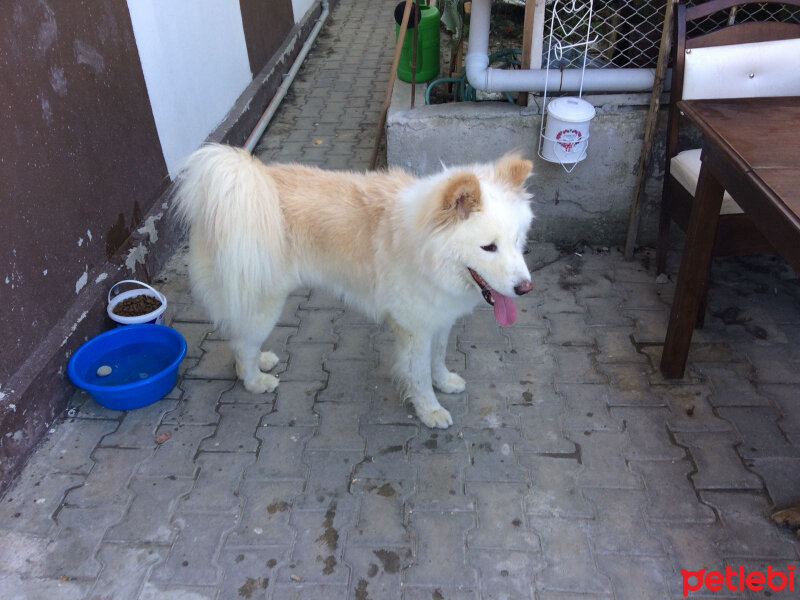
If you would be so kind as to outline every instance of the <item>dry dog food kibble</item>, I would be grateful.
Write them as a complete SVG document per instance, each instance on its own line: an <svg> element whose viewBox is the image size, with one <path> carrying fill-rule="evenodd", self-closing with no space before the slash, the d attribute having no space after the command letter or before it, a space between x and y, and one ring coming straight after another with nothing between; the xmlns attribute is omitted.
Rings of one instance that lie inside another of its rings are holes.
<svg viewBox="0 0 800 600"><path fill-rule="evenodd" d="M117 315L125 317L134 317L148 314L156 310L161 307L161 301L152 296L142 294L124 300L120 302L114 307L112 312Z"/></svg>

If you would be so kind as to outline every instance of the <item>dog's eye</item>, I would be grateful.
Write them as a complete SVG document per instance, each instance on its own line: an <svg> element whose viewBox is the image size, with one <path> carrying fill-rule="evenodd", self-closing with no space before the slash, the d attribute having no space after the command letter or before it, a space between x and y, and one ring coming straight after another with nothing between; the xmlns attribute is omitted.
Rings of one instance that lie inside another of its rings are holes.
<svg viewBox="0 0 800 600"><path fill-rule="evenodd" d="M497 248L496 244L492 243L488 245L482 246L480 247L485 251L490 252L494 252L498 249Z"/></svg>

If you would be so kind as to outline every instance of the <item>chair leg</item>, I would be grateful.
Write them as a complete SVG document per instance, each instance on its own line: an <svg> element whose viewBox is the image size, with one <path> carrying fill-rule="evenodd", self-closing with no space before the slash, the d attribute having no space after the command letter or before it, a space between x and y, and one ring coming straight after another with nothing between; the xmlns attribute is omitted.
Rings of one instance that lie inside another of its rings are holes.
<svg viewBox="0 0 800 600"><path fill-rule="evenodd" d="M705 292L699 304L696 318L695 327L696 330L704 328L705 317L707 308L708 293L708 289L706 288Z"/></svg>
<svg viewBox="0 0 800 600"><path fill-rule="evenodd" d="M668 204L668 199L664 196L661 203L658 238L656 252L656 274L659 275L665 273L666 267L667 254L669 245L669 234L671 223L671 217Z"/></svg>

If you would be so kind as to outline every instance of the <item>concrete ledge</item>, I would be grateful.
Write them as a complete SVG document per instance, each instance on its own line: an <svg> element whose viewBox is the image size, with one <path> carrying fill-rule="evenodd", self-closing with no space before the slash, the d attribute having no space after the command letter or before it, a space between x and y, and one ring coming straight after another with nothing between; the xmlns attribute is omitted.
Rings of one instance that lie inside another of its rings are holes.
<svg viewBox="0 0 800 600"><path fill-rule="evenodd" d="M410 85L398 80L395 85L392 102L387 121L387 158L389 166L399 166L423 175L435 172L441 164L452 165L493 160L507 151L518 150L535 161L534 174L529 183L536 218L531 233L533 240L551 242L563 246L582 242L604 245L624 244L631 195L633 191L650 94L624 94L583 96L597 108L597 115L591 122L588 156L568 175L560 165L545 161L537 156L541 115L538 106L520 107L504 102L460 103L425 106L418 89L415 109L410 109ZM659 132L653 152L646 185L639 242L643 244L654 244L663 175L664 148L662 135L666 125L666 110L662 109L659 119Z"/></svg>

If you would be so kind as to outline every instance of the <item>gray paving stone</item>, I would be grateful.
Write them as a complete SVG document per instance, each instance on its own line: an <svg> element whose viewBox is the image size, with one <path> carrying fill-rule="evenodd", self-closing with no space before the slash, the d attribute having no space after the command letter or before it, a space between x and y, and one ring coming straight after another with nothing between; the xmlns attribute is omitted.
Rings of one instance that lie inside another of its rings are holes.
<svg viewBox="0 0 800 600"><path fill-rule="evenodd" d="M569 432L568 438L580 447L580 457L584 467L578 475L578 484L583 488L592 487L628 489L640 489L643 485L640 477L630 471L628 464L624 457L625 450L629 445L629 439L626 433L619 433L599 431L590 431L585 433Z"/></svg>
<svg viewBox="0 0 800 600"><path fill-rule="evenodd" d="M255 434L261 441L261 445L256 463L249 467L245 473L245 478L250 481L269 480L305 480L307 476L307 466L303 464L302 458L303 450L308 439L313 433L313 427L289 427L261 426Z"/></svg>
<svg viewBox="0 0 800 600"><path fill-rule="evenodd" d="M795 434L800 433L800 412L796 411L797 401L800 396L795 385L791 384L764 384L759 386L759 391L772 402L778 408L781 413L781 417L778 422L778 425L785 434Z"/></svg>
<svg viewBox="0 0 800 600"><path fill-rule="evenodd" d="M169 544L176 535L176 529L171 526L171 519L179 499L190 491L194 483L192 479L171 476L147 478L137 476L130 481L128 487L133 495L133 499L123 519L108 530L104 539L113 542L123 542L133 544Z"/></svg>
<svg viewBox="0 0 800 600"><path fill-rule="evenodd" d="M589 544L591 533L586 522L578 520L536 517L530 519L530 526L541 538L543 562L535 572L535 583L537 591L553 591L586 594L607 594L611 592L611 583L607 576L598 571Z"/></svg>
<svg viewBox="0 0 800 600"><path fill-rule="evenodd" d="M364 461L358 464L354 472L354 477L361 478L402 480L413 481L416 475L415 469L409 462L406 451L412 441L416 442L416 437L419 431L416 425L362 425L360 429L360 434L366 441L366 452ZM438 433L435 439L438 447ZM448 435L444 433L443 440Z"/></svg>
<svg viewBox="0 0 800 600"><path fill-rule="evenodd" d="M296 499L302 490L302 482L298 481L285 482L271 481L269 482L244 480L238 494L246 501L241 520L235 530L227 537L226 548L273 546L290 547L294 540L294 530L289 525L289 519Z"/></svg>
<svg viewBox="0 0 800 600"><path fill-rule="evenodd" d="M475 550L469 549L468 553L470 557L470 563L479 573L479 581L481 588L481 597L490 600L507 600L513 598L525 599L534 598L535 593L531 573L533 564L542 559L525 552L502 550Z"/></svg>
<svg viewBox="0 0 800 600"><path fill-rule="evenodd" d="M586 489L583 494L597 512L592 539L594 550L599 555L611 554L637 556L665 556L665 551L660 541L648 533L644 517L644 509L649 502L645 491L633 490L603 489Z"/></svg>
<svg viewBox="0 0 800 600"><path fill-rule="evenodd" d="M477 580L477 572L467 565L466 549L464 543L465 534L475 526L475 517L472 513L452 512L419 512L415 511L408 514L409 524L417 532L417 550L415 563L405 571L405 584L412 586L426 585L431 586L464 587L475 587Z"/></svg>
<svg viewBox="0 0 800 600"><path fill-rule="evenodd" d="M750 368L748 364L733 365L729 363L718 364L714 363L698 365L698 370L707 377L713 387L713 392L710 398L712 405L716 407L725 406L769 406L770 402L752 383L748 378Z"/></svg>
<svg viewBox="0 0 800 600"><path fill-rule="evenodd" d="M217 559L224 535L236 525L236 514L178 513L173 521L179 532L177 538L171 548L166 561L153 569L150 579L152 583L161 583L173 585L198 586L217 586L221 577Z"/></svg>
<svg viewBox="0 0 800 600"><path fill-rule="evenodd" d="M43 576L49 577L87 578L94 579L100 573L101 565L94 556L107 529L112 525L120 521L123 515L123 508L82 508L64 507L58 513L56 520L61 528L51 544L47 546L47 552L44 558Z"/></svg>
<svg viewBox="0 0 800 600"><path fill-rule="evenodd" d="M223 571L223 578L218 590L219 599L234 598L242 598L252 600L259 598L266 598L274 585L275 577L278 569L277 565L285 561L288 555L286 548L254 549L224 549L220 554L219 563Z"/></svg>
<svg viewBox="0 0 800 600"><path fill-rule="evenodd" d="M274 405L277 390L271 393L255 394L246 390L239 379L228 389L222 392L217 402L218 405L231 404L245 404L249 405L256 404L263 404ZM285 365L278 364L272 372L273 374ZM282 387L282 384L277 387Z"/></svg>
<svg viewBox="0 0 800 600"><path fill-rule="evenodd" d="M527 455L521 454L519 458L521 464L530 470L532 488L525 498L524 510L530 517L560 517L574 519L593 519L595 514L594 508L586 499L577 484L577 477L582 468L575 458Z"/></svg>
<svg viewBox="0 0 800 600"><path fill-rule="evenodd" d="M710 402L711 391L705 385L677 385L675 386L665 386L661 392L671 410L672 415L668 421L669 429L674 432L721 432L732 431L733 427L729 421L720 417L713 408Z"/></svg>
<svg viewBox="0 0 800 600"><path fill-rule="evenodd" d="M182 399L178 403L176 408L165 415L162 421L163 424L179 424L215 425L219 422L220 416L215 407L222 393L233 387L232 381L208 380L184 380L180 385L184 392Z"/></svg>
<svg viewBox="0 0 800 600"><path fill-rule="evenodd" d="M478 383L469 386L466 394L467 402L467 412L457 421L460 426L471 428L486 428L511 427L515 425L515 416L508 410L509 400L525 401L522 395L522 386L508 394L509 387Z"/></svg>
<svg viewBox="0 0 800 600"><path fill-rule="evenodd" d="M114 431L103 437L100 443L100 447L155 449L157 445L155 441L157 430L161 424L166 413L176 408L178 400L172 399L163 399L155 403L130 411L125 412L119 427Z"/></svg>
<svg viewBox="0 0 800 600"><path fill-rule="evenodd" d="M415 511L474 511L474 503L471 497L465 495L463 473L469 462L469 458L465 451L463 454L443 453L414 453L409 455L409 460L416 468L418 475L416 493L408 499L408 506Z"/></svg>
<svg viewBox="0 0 800 600"><path fill-rule="evenodd" d="M672 413L667 408L653 407L619 408L612 407L611 412L613 416L623 421L624 427L630 441L628 446L624 451L624 456L631 460L680 460L686 456L686 451L674 443L666 425Z"/></svg>
<svg viewBox="0 0 800 600"><path fill-rule="evenodd" d="M76 415L80 418L111 420L119 420L124 414L120 411L112 410L104 407L96 402L88 392L80 389L76 389L69 401L68 407L66 411L68 415L70 410L74 410Z"/></svg>
<svg viewBox="0 0 800 600"><path fill-rule="evenodd" d="M203 354L197 365L188 369L184 376L187 378L208 379L235 380L236 376L234 365L234 356L227 342L219 340L210 340L206 339L201 345Z"/></svg>
<svg viewBox="0 0 800 600"><path fill-rule="evenodd" d="M350 587L348 598L360 600L367 598L402 599L402 583L403 571L411 565L413 560L410 546L395 546L387 545L380 548L366 548L349 546L345 553L345 559L352 568Z"/></svg>
<svg viewBox="0 0 800 600"><path fill-rule="evenodd" d="M127 506L130 498L130 493L127 487L128 482L141 463L152 455L153 451L149 450L106 448L98 448L91 454L95 463L82 485L67 492L63 502L67 505L76 507Z"/></svg>
<svg viewBox="0 0 800 600"><path fill-rule="evenodd" d="M404 500L412 491L413 483L400 480L354 478L350 492L360 498L358 519L348 538L348 544L368 547L391 546L409 546L411 542L410 533L405 524L403 508Z"/></svg>
<svg viewBox="0 0 800 600"><path fill-rule="evenodd" d="M470 531L467 536L467 547L477 549L516 550L531 553L539 552L540 546L538 537L526 527L523 502L525 495L530 492L530 486L524 483L470 482L467 485L467 493L476 499L476 511L479 516L477 528Z"/></svg>
<svg viewBox="0 0 800 600"><path fill-rule="evenodd" d="M296 313L300 324L296 332L291 338L291 343L337 343L338 337L333 330L335 321L341 314L342 310L332 310L316 309L314 310L301 310Z"/></svg>
<svg viewBox="0 0 800 600"><path fill-rule="evenodd" d="M736 435L728 433L711 433L707 432L698 434L684 433L676 433L675 438L678 444L687 447L697 468L697 472L691 475L693 484L696 490L731 489L740 489L763 490L763 484L760 478L752 472L746 469L736 451L739 440Z"/></svg>
<svg viewBox="0 0 800 600"><path fill-rule="evenodd" d="M369 405L365 403L324 403L320 402L315 405L313 410L319 415L319 424L314 436L309 440L306 447L310 450L352 450L363 451L366 443L359 433L359 417L369 409Z"/></svg>
<svg viewBox="0 0 800 600"><path fill-rule="evenodd" d="M325 370L329 373L327 386L319 392L317 398L318 402L355 403L366 405L373 396L378 383L374 364L358 360L335 361L327 360L324 364Z"/></svg>
<svg viewBox="0 0 800 600"><path fill-rule="evenodd" d="M672 572L668 574L667 583L669 588L670 598L683 598L681 568L688 571L709 570L715 570L724 572L724 561L718 550L718 544L724 533L718 523L709 524L693 523L658 523L652 525L654 535L663 540L665 544L673 567ZM723 595L714 595L711 597L727 597Z"/></svg>
<svg viewBox="0 0 800 600"><path fill-rule="evenodd" d="M28 467L23 472L14 489L10 490L0 503L0 529L45 537L57 526L53 516L68 491L82 484L86 477L82 475L52 474Z"/></svg>
<svg viewBox="0 0 800 600"><path fill-rule="evenodd" d="M72 426L63 426L58 428L54 438L45 443L47 450L45 462L53 471L63 473L87 474L95 464L90 455L98 443L104 436L114 431L120 424L116 421L109 421L89 419L70 420L66 422Z"/></svg>
<svg viewBox="0 0 800 600"><path fill-rule="evenodd" d="M750 459L744 463L763 479L770 497L776 507L786 507L796 504L800 494L800 478L796 477L800 469L800 459Z"/></svg>
<svg viewBox="0 0 800 600"><path fill-rule="evenodd" d="M85 598L92 584L88 581L61 581L61 579L23 578L17 574L0 574L0 587L3 591L5 597L11 600L25 600L29 598L57 598L61 600L81 600Z"/></svg>
<svg viewBox="0 0 800 600"><path fill-rule="evenodd" d="M640 353L632 338L630 327L619 327L605 326L592 328L592 333L597 342L598 352L596 358L599 363L647 363L647 356Z"/></svg>
<svg viewBox="0 0 800 600"><path fill-rule="evenodd" d="M759 384L774 383L800 383L800 361L787 359L791 354L791 346L763 346L753 345L744 352L755 370L755 379Z"/></svg>
<svg viewBox="0 0 800 600"><path fill-rule="evenodd" d="M666 600L670 597L667 579L672 570L669 564L665 559L651 557L607 555L597 557L598 569L608 576L611 581L615 599L620 600L639 600L645 598L655 600Z"/></svg>
<svg viewBox="0 0 800 600"><path fill-rule="evenodd" d="M372 336L376 331L375 325L367 325L344 327L339 327L336 321L334 328L337 338L334 350L330 355L330 361L350 360L372 362L375 360L375 353L372 344Z"/></svg>
<svg viewBox="0 0 800 600"><path fill-rule="evenodd" d="M276 579L279 584L290 584L299 577L301 582L328 585L347 585L351 569L343 560L343 542L354 519L354 512L338 509L336 501L331 501L326 510L314 510L292 511L290 523L297 533L297 539L289 564L280 568Z"/></svg>
<svg viewBox="0 0 800 600"><path fill-rule="evenodd" d="M219 424L213 437L204 439L200 447L200 451L221 452L254 452L258 449L259 441L255 436L262 419L271 409L271 405L257 404L253 405L237 404L218 405L216 409L220 417Z"/></svg>
<svg viewBox="0 0 800 600"><path fill-rule="evenodd" d="M333 344L301 343L288 343L287 348L289 355L289 363L285 371L280 374L281 381L299 381L310 382L327 381L328 373L323 367L325 360L333 350Z"/></svg>
<svg viewBox="0 0 800 600"><path fill-rule="evenodd" d="M174 328L183 335L187 343L187 351L186 356L190 358L201 358L203 354L201 346L207 334L214 330L213 324L201 322L197 323L185 322L176 322Z"/></svg>
<svg viewBox="0 0 800 600"><path fill-rule="evenodd" d="M435 586L426 587L404 586L403 593L403 600L429 600L433 598L440 598L450 600L477 600L479 596L479 591L475 589L466 589L462 586L457 587Z"/></svg>
<svg viewBox="0 0 800 600"><path fill-rule="evenodd" d="M555 383L607 383L606 378L598 372L595 366L596 351L587 352L586 348L576 347L560 347L553 350L557 366Z"/></svg>
<svg viewBox="0 0 800 600"><path fill-rule="evenodd" d="M196 469L194 462L196 452L203 439L213 434L215 427L210 425L165 425L158 428L155 435L170 434L169 438L158 446L153 456L145 460L140 466L139 474L146 476L163 476L194 477Z"/></svg>
<svg viewBox="0 0 800 600"><path fill-rule="evenodd" d="M564 429L570 431L599 431L620 432L624 429L622 422L614 417L609 409L609 398L611 394L611 390L607 384L580 384L558 383L555 389L565 398L565 410L562 424Z"/></svg>
<svg viewBox="0 0 800 600"><path fill-rule="evenodd" d="M785 559L791 560L796 559L798 544L786 531L779 530L769 518L771 506L762 494L756 493L721 491L702 491L700 495L703 501L716 508L726 531L726 535L719 544L720 552L727 557L743 557Z"/></svg>
<svg viewBox="0 0 800 600"><path fill-rule="evenodd" d="M608 379L611 389L608 399L609 405L613 407L637 407L668 406L664 396L660 394L650 385L649 374L653 371L646 365L630 363L620 363L616 364L598 363L598 371Z"/></svg>
<svg viewBox="0 0 800 600"><path fill-rule="evenodd" d="M103 566L92 590L87 597L88 600L105 600L110 598L122 600L134 600L139 597L139 593L142 585L147 578L153 565L163 560L166 555L166 549L155 547L132 547L126 544L103 543L97 555L97 559Z"/></svg>
<svg viewBox="0 0 800 600"><path fill-rule="evenodd" d="M742 458L800 458L800 447L789 442L783 434L777 423L780 418L778 411L773 408L739 408L728 407L717 410L720 416L734 424L742 438L742 443L738 450Z"/></svg>
<svg viewBox="0 0 800 600"><path fill-rule="evenodd" d="M648 520L687 523L704 523L713 522L715 518L712 509L700 501L687 476L695 469L686 459L680 461L631 461L631 469L644 479L650 502L645 510Z"/></svg>
<svg viewBox="0 0 800 600"><path fill-rule="evenodd" d="M239 495L239 489L245 468L255 463L255 454L200 452L195 460L195 465L200 469L194 486L190 493L179 501L178 512L196 511L222 513L227 512L238 513L241 503Z"/></svg>
<svg viewBox="0 0 800 600"><path fill-rule="evenodd" d="M634 323L634 319L628 314L622 312L623 303L622 300L623 295L619 291L615 289L612 283L602 279L607 284L600 284L602 289L598 289L596 293L608 294L607 296L587 297L578 292L578 296L582 297L581 302L587 309L586 324L592 326L622 326L631 327ZM606 290L606 286L611 289Z"/></svg>
<svg viewBox="0 0 800 600"><path fill-rule="evenodd" d="M298 499L298 507L304 509L318 509L328 505L332 501L338 505L340 510L354 510L356 501L349 491L352 480L353 472L364 457L363 451L344 450L344 451L323 449L318 451L307 450L304 454L304 462L310 466L309 479L303 496Z"/></svg>
<svg viewBox="0 0 800 600"><path fill-rule="evenodd" d="M546 339L547 343L551 344L567 346L593 346L596 342L594 335L596 328L590 330L586 322L586 314L565 313L561 314L544 315L543 318L546 322L549 330Z"/></svg>
<svg viewBox="0 0 800 600"><path fill-rule="evenodd" d="M470 457L470 465L465 469L464 476L466 481L509 481L522 482L527 479L525 471L517 464L513 449L515 444L519 439L519 434L516 430L509 428L499 428L486 430L464 429L463 434Z"/></svg>

